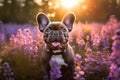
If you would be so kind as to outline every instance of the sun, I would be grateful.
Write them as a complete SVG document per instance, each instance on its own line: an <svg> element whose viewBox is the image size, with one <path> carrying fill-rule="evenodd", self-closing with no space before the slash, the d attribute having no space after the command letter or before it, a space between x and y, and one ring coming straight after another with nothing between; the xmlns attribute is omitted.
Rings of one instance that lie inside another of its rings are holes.
<svg viewBox="0 0 120 80"><path fill-rule="evenodd" d="M79 1L80 0L61 0L61 4L66 8L71 8L77 5Z"/></svg>

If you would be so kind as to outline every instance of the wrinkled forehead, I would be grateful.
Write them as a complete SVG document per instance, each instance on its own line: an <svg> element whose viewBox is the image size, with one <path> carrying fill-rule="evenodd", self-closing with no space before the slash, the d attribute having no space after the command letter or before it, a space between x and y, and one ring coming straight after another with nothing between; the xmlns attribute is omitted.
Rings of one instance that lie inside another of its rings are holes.
<svg viewBox="0 0 120 80"><path fill-rule="evenodd" d="M48 25L46 28L49 28L53 30L61 30L62 28L66 28L64 24L61 22L52 22L49 24Z"/></svg>

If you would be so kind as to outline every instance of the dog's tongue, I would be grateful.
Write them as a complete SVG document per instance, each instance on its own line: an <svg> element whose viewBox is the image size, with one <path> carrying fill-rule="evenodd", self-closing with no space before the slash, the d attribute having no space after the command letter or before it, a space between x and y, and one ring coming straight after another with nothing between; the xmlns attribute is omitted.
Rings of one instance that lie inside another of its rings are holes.
<svg viewBox="0 0 120 80"><path fill-rule="evenodd" d="M54 46L55 47L60 45L60 43L58 42L52 42L52 46Z"/></svg>

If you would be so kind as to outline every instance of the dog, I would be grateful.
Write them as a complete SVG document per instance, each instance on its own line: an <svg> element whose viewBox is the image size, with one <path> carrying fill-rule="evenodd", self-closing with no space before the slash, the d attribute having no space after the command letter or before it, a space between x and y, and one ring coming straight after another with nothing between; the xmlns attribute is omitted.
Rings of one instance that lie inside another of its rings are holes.
<svg viewBox="0 0 120 80"><path fill-rule="evenodd" d="M37 16L37 21L39 26L39 30L43 33L44 37L43 36L44 41L46 44L46 48L44 52L42 57L43 63L42 62L43 66L44 70L43 68L44 75L42 80L50 80L50 72L51 68L50 63L51 60L56 60L59 65L61 65L60 69L62 73L61 72L62 76L63 77L61 77L56 80L74 80L74 71L75 67L74 56L74 52L72 48L68 43L69 36L69 32L71 32L73 28L73 24L75 20L75 14L71 12L70 12L66 14L60 22L58 21L51 22L49 18L43 13L39 13Z"/></svg>

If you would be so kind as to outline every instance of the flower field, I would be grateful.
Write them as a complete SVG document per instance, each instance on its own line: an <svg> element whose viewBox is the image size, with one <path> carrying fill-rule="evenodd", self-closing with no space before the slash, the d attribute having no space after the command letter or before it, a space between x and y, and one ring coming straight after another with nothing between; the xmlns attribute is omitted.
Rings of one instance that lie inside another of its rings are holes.
<svg viewBox="0 0 120 80"><path fill-rule="evenodd" d="M99 23L95 22L91 23L88 22L84 23L78 22L74 23L74 28L72 32L70 32L69 37L69 44L73 47L75 54L75 61L76 65L75 72L75 79L78 80L120 80L120 29L120 24L118 20L113 16L111 16L109 20L105 23ZM0 25L0 80L41 80L41 78L43 74L43 67L41 63L41 58L43 51L45 47L45 44L42 38L43 34L38 30L38 26L36 26L28 24L3 24L1 20ZM55 78L58 78L62 76L61 73L60 69L57 67L57 63L56 62L52 62L50 66L54 68L51 71L51 77L50 75L51 80L55 80Z"/></svg>

